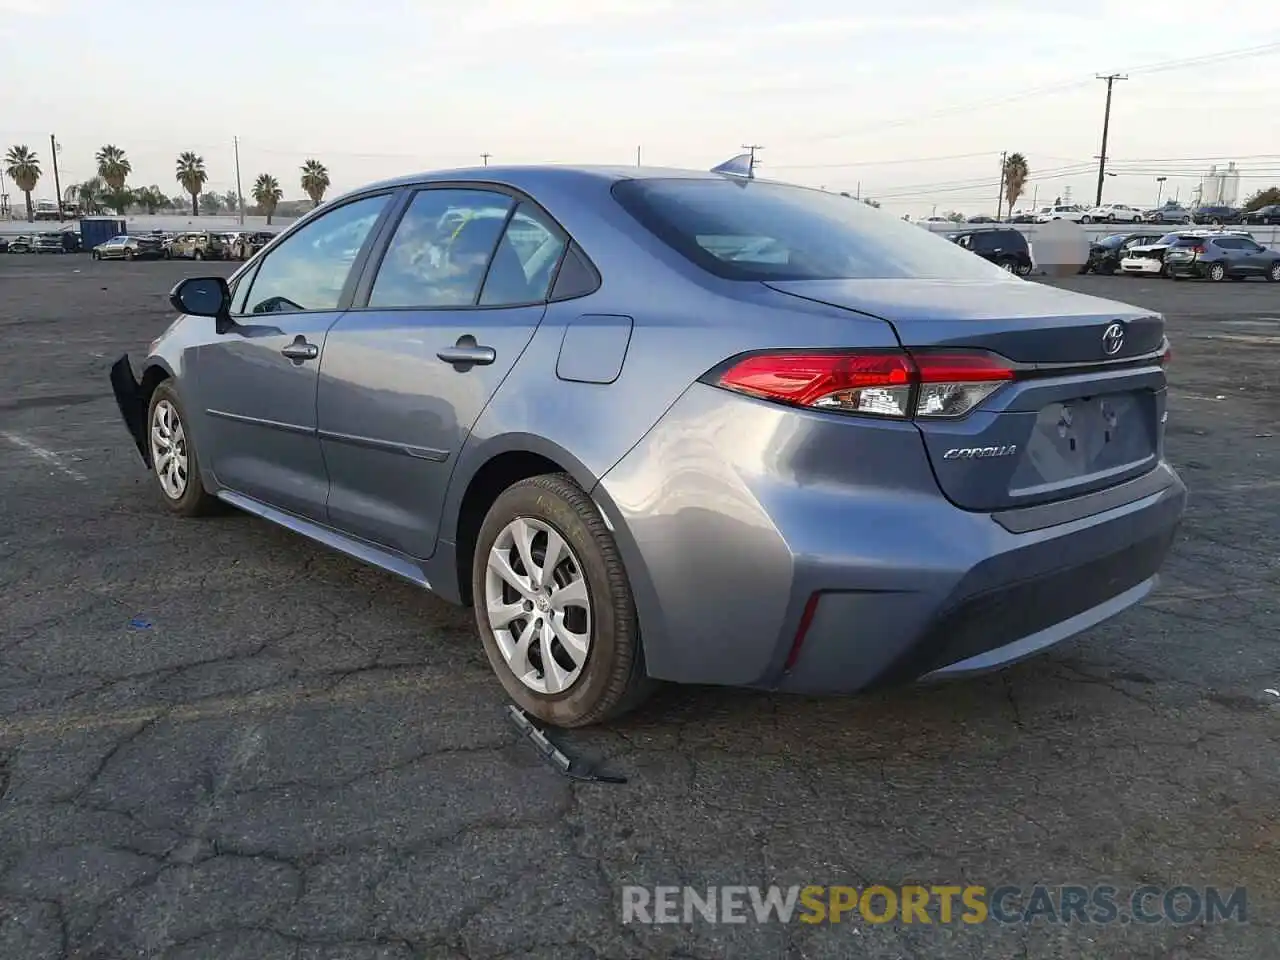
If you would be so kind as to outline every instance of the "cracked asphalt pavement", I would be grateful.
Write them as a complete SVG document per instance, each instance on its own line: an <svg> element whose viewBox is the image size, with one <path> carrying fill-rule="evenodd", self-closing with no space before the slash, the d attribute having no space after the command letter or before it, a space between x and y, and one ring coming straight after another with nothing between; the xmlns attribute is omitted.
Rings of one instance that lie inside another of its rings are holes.
<svg viewBox="0 0 1280 960"><path fill-rule="evenodd" d="M124 350L140 353L171 319L167 289L202 265L0 256L0 935L2 960L206 958L221 960L391 960L465 958L1109 958L1249 960L1280 955L1280 700L1264 691L1280 686L1280 286L1256 283L1214 285L1087 277L1054 282L1164 310L1174 345L1167 451L1192 491L1188 513L1159 591L1142 607L1030 662L982 679L853 699L812 699L713 689L671 688L624 722L559 738L566 748L629 778L627 785L575 784L554 772L511 727L467 612L247 515L184 522L166 516L109 395L107 367ZM622 884L1031 884L1247 886L1248 923L1083 926L1051 924L622 925Z"/></svg>

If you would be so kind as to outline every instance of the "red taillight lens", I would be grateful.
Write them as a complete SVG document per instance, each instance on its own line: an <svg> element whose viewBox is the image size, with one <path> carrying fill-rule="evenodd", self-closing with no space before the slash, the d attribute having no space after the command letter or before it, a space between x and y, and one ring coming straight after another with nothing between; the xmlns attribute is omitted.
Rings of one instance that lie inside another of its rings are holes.
<svg viewBox="0 0 1280 960"><path fill-rule="evenodd" d="M953 418L963 416L1015 375L1013 370L998 358L978 353L943 352L912 355L897 350L869 353L784 353L751 355L728 368L716 381L721 387L757 397L815 409L893 417Z"/></svg>
<svg viewBox="0 0 1280 960"><path fill-rule="evenodd" d="M906 416L915 371L908 357L901 353L845 354L809 354L787 353L759 355L744 359L724 373L719 380L721 386L759 397L820 409L838 409L893 416Z"/></svg>
<svg viewBox="0 0 1280 960"><path fill-rule="evenodd" d="M1167 366L1172 361L1172 353L1171 346L1167 346L1161 357L1160 362L1162 366Z"/></svg>

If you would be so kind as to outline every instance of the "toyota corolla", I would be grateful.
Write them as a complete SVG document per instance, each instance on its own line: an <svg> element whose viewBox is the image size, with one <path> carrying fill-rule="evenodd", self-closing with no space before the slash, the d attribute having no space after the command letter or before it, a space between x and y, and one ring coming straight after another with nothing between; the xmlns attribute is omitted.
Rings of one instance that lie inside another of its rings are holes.
<svg viewBox="0 0 1280 960"><path fill-rule="evenodd" d="M735 163L711 172L555 167L466 169L381 182L332 201L289 228L231 276L186 279L170 295L180 315L137 362L122 356L111 378L124 419L169 511L189 517L228 503L474 608L480 640L506 693L534 717L564 727L608 721L640 702L656 680L831 694L986 671L1028 656L1134 606L1151 591L1184 509L1185 487L1163 457L1168 345L1161 315L1018 278L929 233L845 196L755 179Z"/></svg>

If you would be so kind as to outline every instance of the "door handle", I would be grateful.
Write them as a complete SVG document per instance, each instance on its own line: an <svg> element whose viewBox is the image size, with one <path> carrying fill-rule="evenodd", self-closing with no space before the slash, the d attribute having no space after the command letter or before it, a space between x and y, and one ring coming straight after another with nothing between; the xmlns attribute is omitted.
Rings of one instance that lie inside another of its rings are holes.
<svg viewBox="0 0 1280 960"><path fill-rule="evenodd" d="M496 360L496 351L491 347L478 345L474 337L468 334L461 336L453 347L440 350L436 355L439 359L454 366L460 372L464 372L475 365L490 365Z"/></svg>
<svg viewBox="0 0 1280 960"><path fill-rule="evenodd" d="M292 343L283 347L280 351L282 355L299 364L307 360L315 359L319 353L319 347L306 341L302 335L298 335Z"/></svg>

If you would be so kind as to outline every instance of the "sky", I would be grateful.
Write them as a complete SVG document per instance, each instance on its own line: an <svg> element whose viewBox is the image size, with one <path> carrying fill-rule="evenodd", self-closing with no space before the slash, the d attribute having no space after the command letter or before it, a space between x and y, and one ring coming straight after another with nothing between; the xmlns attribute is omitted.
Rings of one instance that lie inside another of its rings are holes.
<svg viewBox="0 0 1280 960"><path fill-rule="evenodd" d="M1094 199L1106 88L1096 74L1127 73L1114 89L1105 200L1149 207L1161 192L1187 200L1211 164L1238 163L1241 197L1280 180L1280 7L1264 2L1229 18L1200 1L1162 0L1159 4L1044 0L917 0L898 4L860 0L329 0L132 0L110 9L84 0L0 0L0 58L6 83L0 110L0 151L25 143L45 162L36 197L53 197L49 136L57 134L62 185L92 176L94 151L107 142L124 148L133 166L131 185L157 184L173 196L175 155L189 149L205 157L211 190L235 189L234 139L238 137L243 190L262 171L278 177L287 198L301 198L298 167L311 156L329 167L333 195L377 179L423 170L494 163L636 163L706 169L758 143L759 176L858 193L902 214L995 213L1002 151L1024 153L1033 174L1019 207L1051 202L1069 189L1073 201ZM10 82L20 76L40 79L25 89Z"/></svg>

